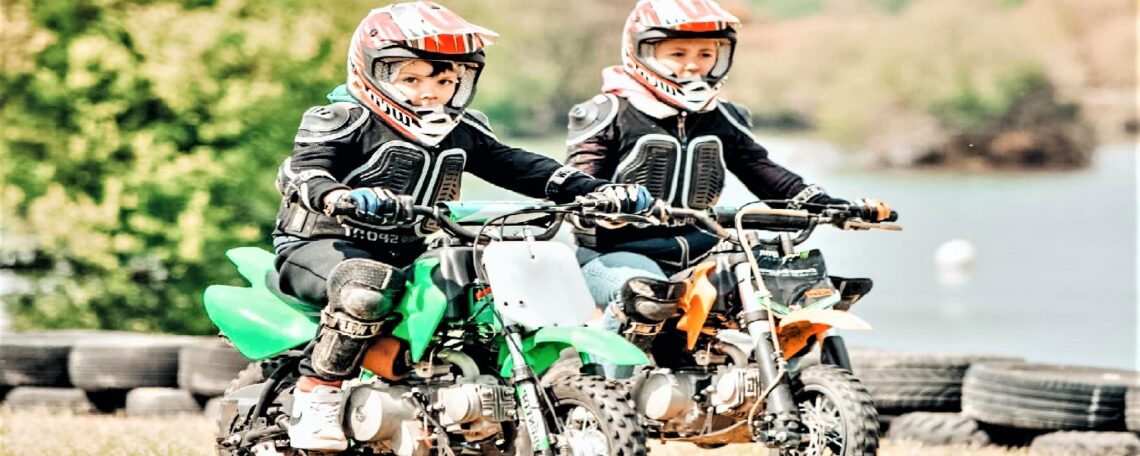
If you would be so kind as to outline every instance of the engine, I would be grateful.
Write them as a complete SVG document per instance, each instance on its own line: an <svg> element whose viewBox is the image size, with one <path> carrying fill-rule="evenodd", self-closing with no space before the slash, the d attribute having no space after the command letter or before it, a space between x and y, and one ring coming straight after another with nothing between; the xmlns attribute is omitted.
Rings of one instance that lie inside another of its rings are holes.
<svg viewBox="0 0 1140 456"><path fill-rule="evenodd" d="M652 370L634 389L635 400L639 410L645 417L659 424L663 433L674 433L681 436L700 434L715 431L748 416L759 397L762 390L759 371L755 367L727 365L717 366L717 373L691 372L684 371L676 372L664 368Z"/></svg>
<svg viewBox="0 0 1140 456"><path fill-rule="evenodd" d="M449 364L437 362L424 370L417 367L416 374L429 377L422 382L402 382L394 385L383 381L357 384L350 389L344 411L346 435L359 442L366 442L379 449L400 456L425 456L436 443L424 439L433 432L424 428L423 412L429 413L432 419L446 430L451 439L460 438L470 442L486 440L502 431L502 422L515 420L517 407L513 391L510 387L500 384L494 376L477 374L477 370L470 375L453 376ZM453 353L456 363L460 368L474 366L465 362L466 355Z"/></svg>

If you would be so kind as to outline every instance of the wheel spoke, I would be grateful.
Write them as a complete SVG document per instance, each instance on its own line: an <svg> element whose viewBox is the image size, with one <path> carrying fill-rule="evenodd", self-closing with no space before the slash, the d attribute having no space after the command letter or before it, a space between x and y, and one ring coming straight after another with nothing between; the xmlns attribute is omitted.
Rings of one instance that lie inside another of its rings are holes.
<svg viewBox="0 0 1140 456"><path fill-rule="evenodd" d="M803 453L795 452L794 454L807 456L830 455L841 454L845 444L843 436L843 424L841 412L837 404L824 394L816 393L808 400L800 403L802 423L809 429L810 441Z"/></svg>
<svg viewBox="0 0 1140 456"><path fill-rule="evenodd" d="M605 433L601 430L599 420L586 408L578 406L569 411L567 418L564 437L568 440L572 456L605 456L608 452L608 445Z"/></svg>

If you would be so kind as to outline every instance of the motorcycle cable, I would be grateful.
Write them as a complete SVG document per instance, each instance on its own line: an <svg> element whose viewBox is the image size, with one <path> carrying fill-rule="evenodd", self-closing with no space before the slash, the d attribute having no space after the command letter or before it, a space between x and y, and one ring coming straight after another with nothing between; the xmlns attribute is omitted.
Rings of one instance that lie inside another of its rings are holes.
<svg viewBox="0 0 1140 456"><path fill-rule="evenodd" d="M480 241L484 236L484 232L496 221L501 219L500 230L497 239L490 235L486 235L488 241L493 240L504 241L503 231L506 225L505 222L508 217L533 213L564 214L572 214L571 209L574 205L563 205L559 206L537 207L524 209L500 215L486 220L480 227L476 234L473 244L473 260L478 284L488 284L486 277L486 272L481 263L482 252L480 246Z"/></svg>
<svg viewBox="0 0 1140 456"><path fill-rule="evenodd" d="M440 442L439 447L443 449L448 456L457 456L452 448L450 439L447 435L444 427L431 414L424 404L422 397L422 393L414 391L411 396L421 396L421 397L411 397L405 396L405 400L414 406L421 414L426 421L431 424Z"/></svg>

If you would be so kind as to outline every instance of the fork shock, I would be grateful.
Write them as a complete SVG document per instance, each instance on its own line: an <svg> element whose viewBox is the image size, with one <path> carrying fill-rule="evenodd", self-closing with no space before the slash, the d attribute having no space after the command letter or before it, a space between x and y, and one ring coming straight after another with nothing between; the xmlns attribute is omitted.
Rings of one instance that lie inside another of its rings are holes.
<svg viewBox="0 0 1140 456"><path fill-rule="evenodd" d="M760 299L767 299L766 294L757 290L753 280L751 266L746 263L740 263L734 269L737 279L739 295L742 304L741 321L752 338L754 354L764 387L767 392L765 412L761 418L765 425L752 427L766 429L754 436L769 446L797 446L804 436L799 410L794 398L787 372L787 364L773 340L772 324L769 322L768 309ZM752 421L759 417L750 417Z"/></svg>

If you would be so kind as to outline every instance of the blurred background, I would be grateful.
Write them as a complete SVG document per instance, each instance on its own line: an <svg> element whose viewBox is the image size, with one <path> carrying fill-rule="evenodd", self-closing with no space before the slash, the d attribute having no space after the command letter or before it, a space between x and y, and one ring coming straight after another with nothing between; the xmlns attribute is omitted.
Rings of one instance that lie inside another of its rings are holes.
<svg viewBox="0 0 1140 456"><path fill-rule="evenodd" d="M877 289L852 310L875 326L875 332L850 335L855 345L903 349L1013 354L1038 361L1130 368L1140 365L1137 301L1137 1L1129 0L726 0L722 3L745 21L725 96L752 109L759 138L777 161L843 198L880 197L899 209L904 232L820 232L808 245L823 250L835 275L872 277ZM344 79L347 39L367 10L384 2L343 1L330 4L295 0L0 0L0 301L0 329L90 328L205 335L216 331L200 307L205 285L240 281L223 256L226 249L247 244L266 247L279 200L272 184L278 164L289 154L300 115ZM598 92L602 67L619 63L620 29L633 1L443 0L442 4L502 35L490 50L474 107L486 113L503 141L562 159L567 109ZM471 178L463 190L467 199L518 198ZM733 180L721 203L742 204L751 196Z"/></svg>

